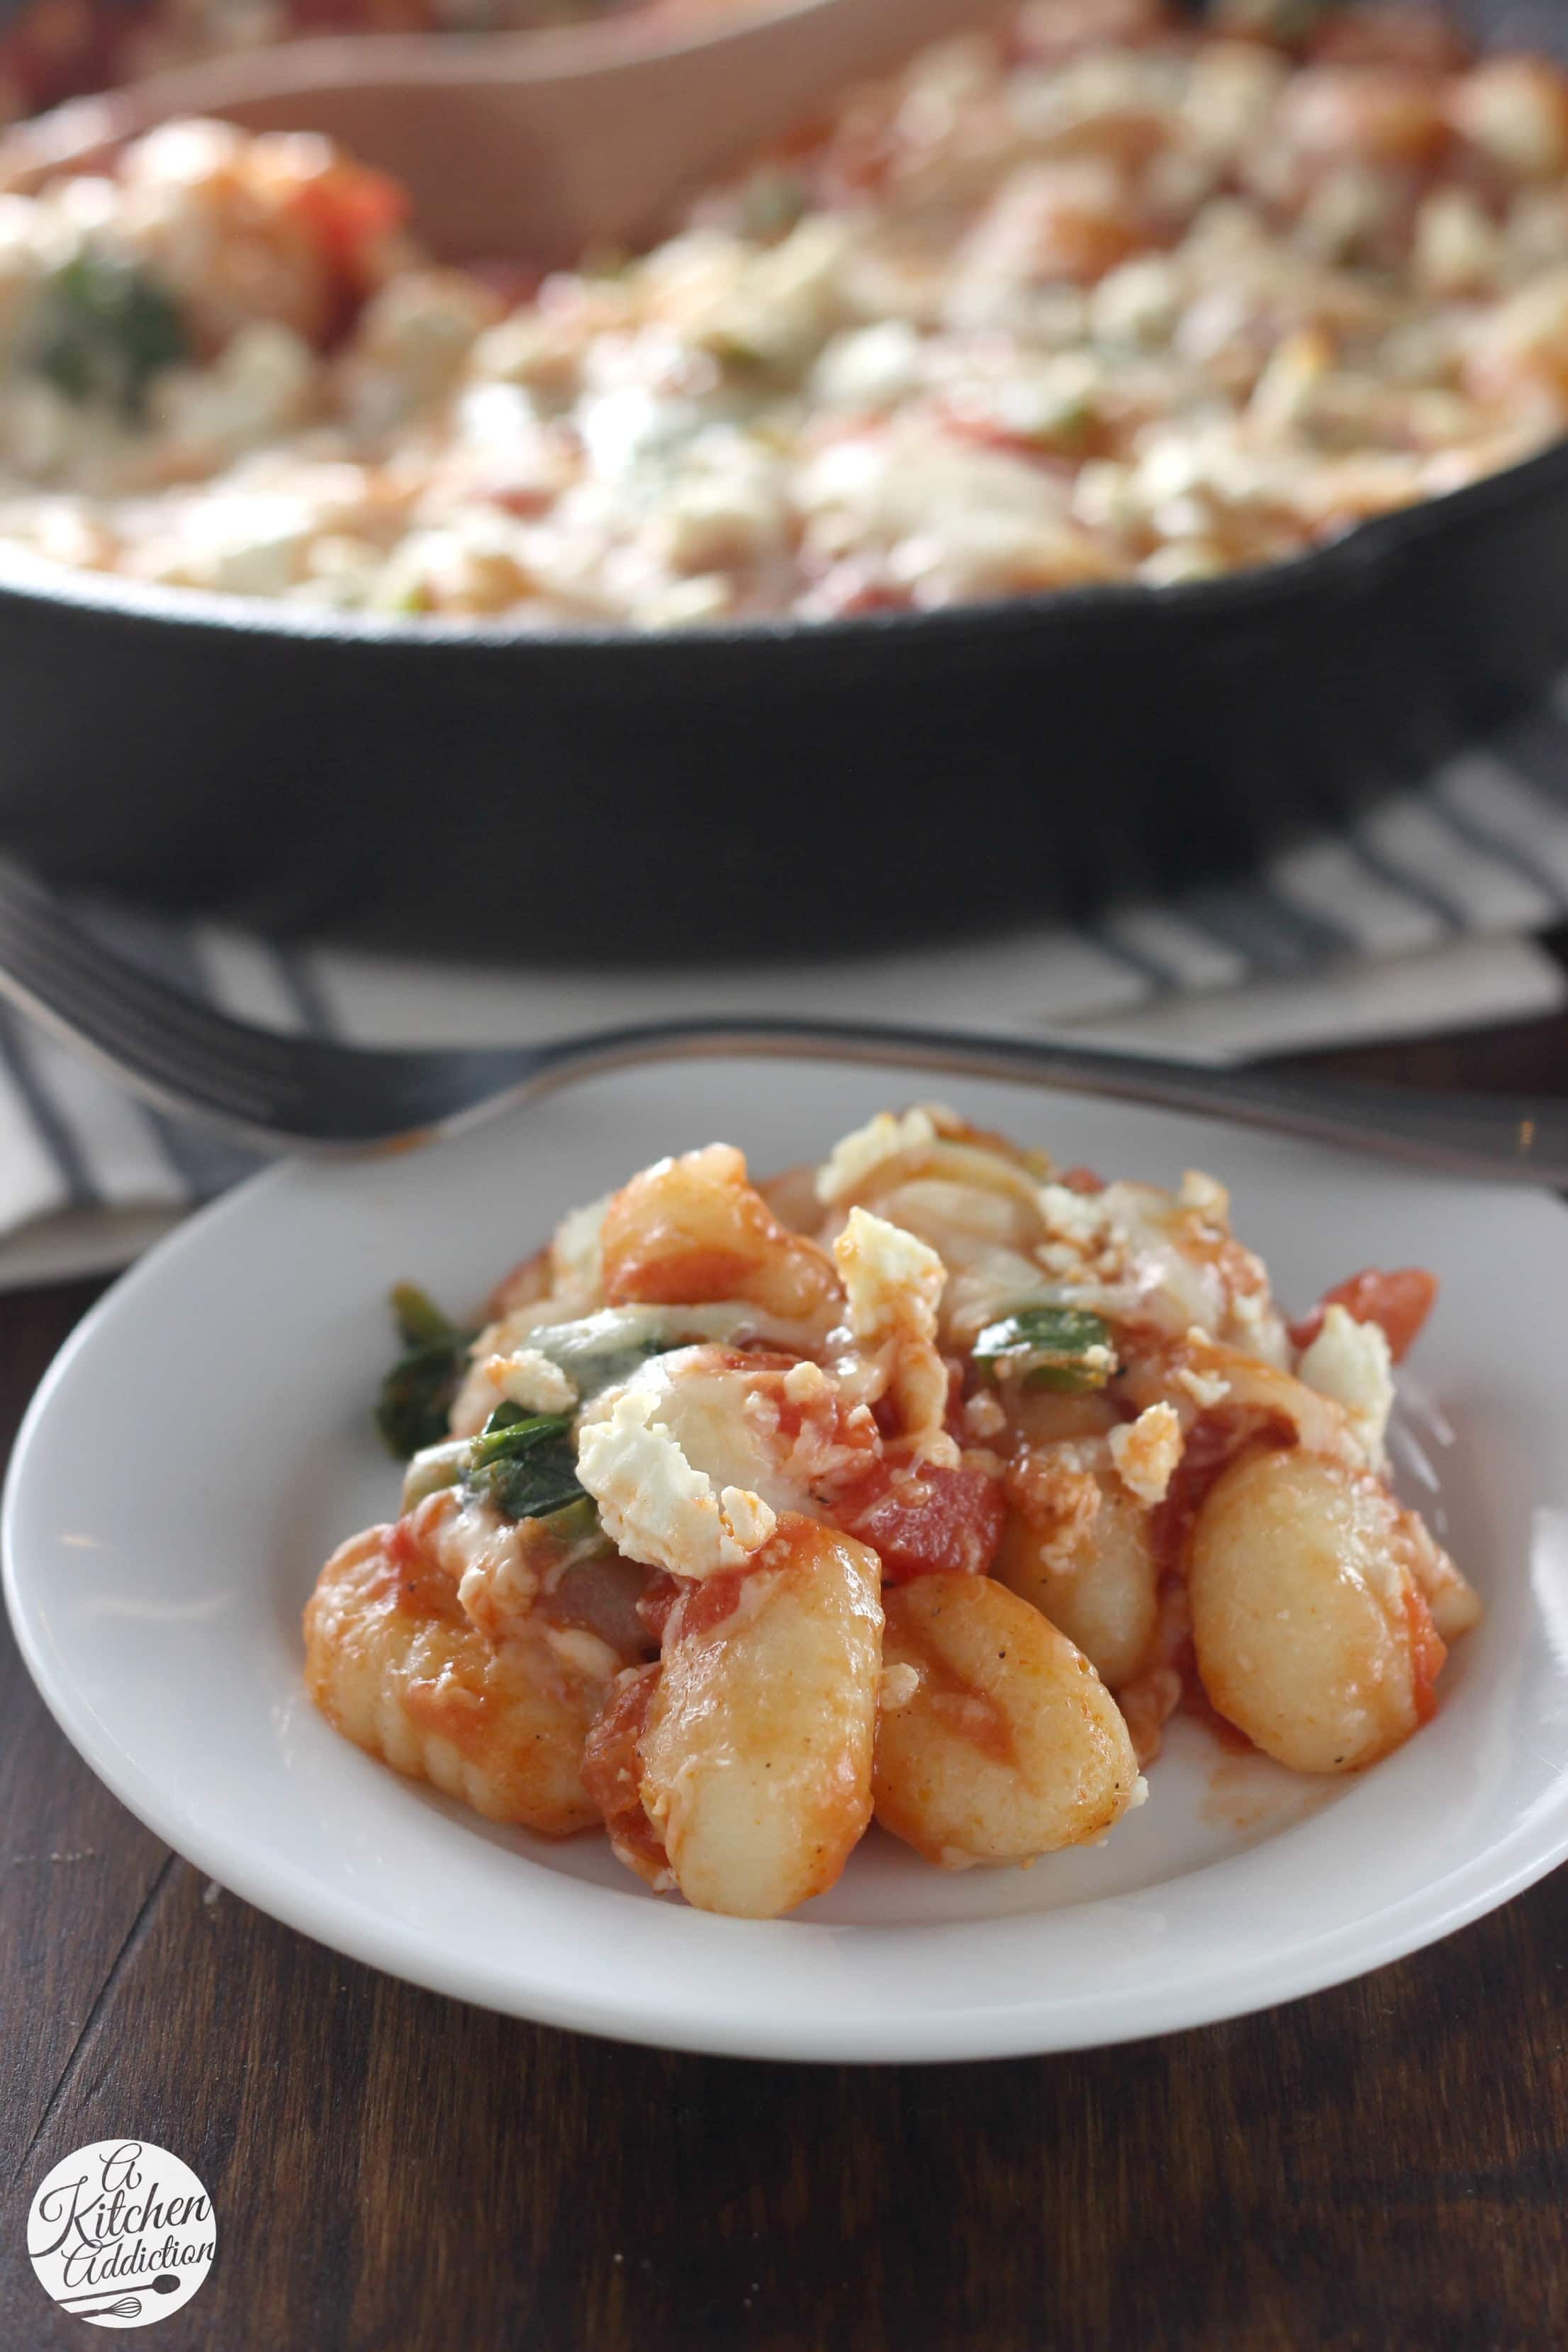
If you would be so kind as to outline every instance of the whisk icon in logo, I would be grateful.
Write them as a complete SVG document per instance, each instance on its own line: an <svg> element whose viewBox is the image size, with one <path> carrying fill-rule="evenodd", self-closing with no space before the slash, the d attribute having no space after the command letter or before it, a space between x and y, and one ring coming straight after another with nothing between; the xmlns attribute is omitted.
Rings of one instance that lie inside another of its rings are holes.
<svg viewBox="0 0 1568 2352"><path fill-rule="evenodd" d="M142 2327L168 2316L191 2300L207 2275L216 2252L216 2226L210 2200L200 2179L179 2158L148 2141L123 2139L89 2144L60 2160L38 2186L28 2216L28 2250L37 2275L53 2301L79 2318L110 2328Z"/></svg>

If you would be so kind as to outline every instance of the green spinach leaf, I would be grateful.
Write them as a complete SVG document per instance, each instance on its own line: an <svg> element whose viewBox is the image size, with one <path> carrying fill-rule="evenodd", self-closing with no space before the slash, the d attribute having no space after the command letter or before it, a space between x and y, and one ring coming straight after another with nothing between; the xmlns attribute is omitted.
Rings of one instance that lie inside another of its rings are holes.
<svg viewBox="0 0 1568 2352"><path fill-rule="evenodd" d="M132 419L142 414L149 383L158 373L191 357L193 345L174 299L128 258L86 245L73 257L55 269L44 284L42 320L32 354L33 368L74 402L102 401Z"/></svg>
<svg viewBox="0 0 1568 2352"><path fill-rule="evenodd" d="M401 1284L391 1293L391 1303L404 1350L383 1381L375 1412L376 1426L390 1453L405 1461L446 1438L449 1412L465 1372L473 1334L455 1327L421 1289L411 1284Z"/></svg>
<svg viewBox="0 0 1568 2352"><path fill-rule="evenodd" d="M1019 1308L983 1328L972 1350L973 1361L994 1378L1018 1379L1026 1388L1084 1394L1103 1388L1118 1366L1110 1326L1097 1314L1069 1307L1040 1306Z"/></svg>
<svg viewBox="0 0 1568 2352"><path fill-rule="evenodd" d="M504 1402L491 1413L481 1434L473 1441L464 1488L471 1496L487 1501L504 1516L512 1519L541 1518L587 1498L577 1476L570 1416L526 1415L519 1406Z"/></svg>

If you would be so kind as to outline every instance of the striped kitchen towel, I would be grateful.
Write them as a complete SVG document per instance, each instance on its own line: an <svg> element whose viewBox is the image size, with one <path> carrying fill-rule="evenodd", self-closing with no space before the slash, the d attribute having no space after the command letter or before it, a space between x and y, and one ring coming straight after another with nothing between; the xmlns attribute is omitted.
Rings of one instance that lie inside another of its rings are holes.
<svg viewBox="0 0 1568 2352"><path fill-rule="evenodd" d="M289 950L205 926L181 926L111 909L85 910L100 936L237 1013L278 1026L374 1043L489 1042L547 1037L636 1019L704 1013L849 1013L990 1030L1069 1031L1106 1043L1226 1061L1330 1042L1426 1033L1543 1014L1564 1002L1564 973L1531 936L1568 916L1568 680L1555 702L1369 814L1353 831L1301 845L1251 879L1156 903L1121 905L1084 928L1055 927L837 962L626 973L451 967L333 949ZM256 1155L141 1107L17 1017L0 1014L0 1286L114 1266L258 1164Z"/></svg>

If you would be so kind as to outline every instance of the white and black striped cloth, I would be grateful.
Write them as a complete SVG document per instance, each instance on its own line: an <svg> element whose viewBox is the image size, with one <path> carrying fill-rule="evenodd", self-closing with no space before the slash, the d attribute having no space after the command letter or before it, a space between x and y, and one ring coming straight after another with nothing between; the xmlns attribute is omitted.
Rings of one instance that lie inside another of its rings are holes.
<svg viewBox="0 0 1568 2352"><path fill-rule="evenodd" d="M1373 812L1352 832L1302 845L1250 880L1114 909L1091 927L1041 929L840 963L624 974L450 967L327 949L289 950L203 926L180 926L112 909L85 910L101 938L235 1013L280 1027L378 1042L486 1042L557 1034L669 1013L849 1013L987 1029L1065 1030L1202 1058L1230 1059L1326 1042L1501 1022L1554 1010L1568 992L1561 968L1532 939L1568 916L1568 680L1553 703ZM226 1188L257 1163L254 1155L136 1104L16 1017L0 1013L0 1286L122 1264L188 1209Z"/></svg>

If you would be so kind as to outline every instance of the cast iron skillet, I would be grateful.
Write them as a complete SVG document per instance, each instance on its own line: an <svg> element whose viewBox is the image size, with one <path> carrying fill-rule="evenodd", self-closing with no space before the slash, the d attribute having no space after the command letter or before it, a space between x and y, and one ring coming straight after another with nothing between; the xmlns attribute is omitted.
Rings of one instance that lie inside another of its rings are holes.
<svg viewBox="0 0 1568 2352"><path fill-rule="evenodd" d="M1441 499L1362 525L1335 544L1267 570L1162 591L1122 583L926 614L685 632L529 637L501 630L324 614L0 563L0 839L56 880L296 934L331 934L500 958L647 959L828 950L1089 908L1111 897L1236 870L1294 835L1344 817L1531 698L1568 658L1568 443ZM1563 16L1527 35L1543 47Z"/></svg>

